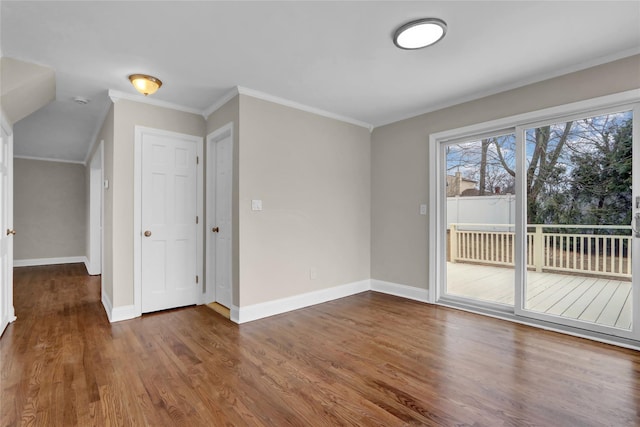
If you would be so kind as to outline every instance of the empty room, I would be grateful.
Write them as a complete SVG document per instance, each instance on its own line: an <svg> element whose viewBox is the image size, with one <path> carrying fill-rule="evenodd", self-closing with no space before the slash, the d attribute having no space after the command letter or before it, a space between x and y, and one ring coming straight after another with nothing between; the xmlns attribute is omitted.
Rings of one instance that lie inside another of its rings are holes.
<svg viewBox="0 0 640 427"><path fill-rule="evenodd" d="M0 425L5 426L637 426L640 419L640 125L640 1L0 1Z"/></svg>

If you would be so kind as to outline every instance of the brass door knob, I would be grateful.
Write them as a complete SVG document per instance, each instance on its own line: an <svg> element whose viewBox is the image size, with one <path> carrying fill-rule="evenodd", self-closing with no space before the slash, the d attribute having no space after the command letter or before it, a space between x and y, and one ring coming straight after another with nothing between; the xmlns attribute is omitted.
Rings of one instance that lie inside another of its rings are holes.
<svg viewBox="0 0 640 427"><path fill-rule="evenodd" d="M147 237L151 236L152 232L151 234L151 231L147 230L144 232L144 236Z"/></svg>
<svg viewBox="0 0 640 427"><path fill-rule="evenodd" d="M212 232L218 233L219 231L219 227L213 227L212 230Z"/></svg>
<svg viewBox="0 0 640 427"><path fill-rule="evenodd" d="M7 236L11 235L15 235L16 233L16 231L12 229L7 229L6 234Z"/></svg>

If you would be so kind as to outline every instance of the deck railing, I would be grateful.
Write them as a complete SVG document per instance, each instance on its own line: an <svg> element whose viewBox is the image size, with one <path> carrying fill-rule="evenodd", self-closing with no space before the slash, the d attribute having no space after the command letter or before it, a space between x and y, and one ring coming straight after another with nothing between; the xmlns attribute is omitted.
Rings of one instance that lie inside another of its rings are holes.
<svg viewBox="0 0 640 427"><path fill-rule="evenodd" d="M631 226L583 225L550 225L528 224L526 254L528 267L537 271L580 272L596 275L631 278L632 265L631 249L632 245ZM487 224L451 223L450 228L450 262L472 262L497 265L514 266L514 224ZM628 230L630 235L608 234L594 234L604 230Z"/></svg>

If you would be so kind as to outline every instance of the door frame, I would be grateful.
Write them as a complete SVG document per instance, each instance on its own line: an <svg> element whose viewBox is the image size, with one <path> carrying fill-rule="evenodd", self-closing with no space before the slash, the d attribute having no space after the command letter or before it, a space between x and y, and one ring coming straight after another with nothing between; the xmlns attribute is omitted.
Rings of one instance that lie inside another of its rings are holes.
<svg viewBox="0 0 640 427"><path fill-rule="evenodd" d="M215 216L215 203L216 195L215 191L216 163L216 158L214 144L227 137L231 138L233 151L234 126L234 122L229 122L207 135L206 140L206 164L207 168L206 215L206 257L205 270L206 282L205 303L216 302L215 269L215 246L211 244L208 231L214 226ZM232 287L232 304L233 302L233 285ZM232 227L231 236L233 236L233 222Z"/></svg>
<svg viewBox="0 0 640 427"><path fill-rule="evenodd" d="M142 315L142 274L141 261L142 253L141 249L142 233L142 143L144 135L152 135L164 137L171 137L193 142L196 146L196 154L198 159L196 165L196 180L197 184L196 197L196 211L199 221L196 227L196 273L203 280L203 224L205 223L203 215L203 166L201 161L203 152L203 137L136 125L134 131L135 135L134 140L134 225L133 229L134 249L134 316L138 317ZM202 304L205 297L201 291L197 303Z"/></svg>
<svg viewBox="0 0 640 427"><path fill-rule="evenodd" d="M609 110L624 106L634 110L634 116L637 122L639 108L636 103L640 102L640 88L521 114L435 133L429 135L428 148L429 183L428 187L429 213L428 230L430 238L428 244L428 301L434 304L450 306L562 332L638 349L640 337L640 296L635 298L633 302L634 321L631 334L627 336L615 336L604 334L600 331L585 329L585 325L578 326L550 322L549 318L543 319L523 315L514 309L513 313L500 312L481 304L467 304L455 298L443 298L442 290L446 280L446 219L445 204L441 202L446 192L444 173L446 167L444 145L454 140L469 138L506 129L514 129L517 133L520 129L539 122L556 121L568 116ZM515 299L516 307L523 297L521 290L525 272L516 262L516 278ZM516 235L521 234L524 226L525 205L520 201L516 210ZM524 259L524 238L516 242L516 259ZM639 147L640 141L640 126L633 126L634 150ZM523 182L515 182L521 193L518 197L526 201L526 196L522 194ZM633 270L638 271L640 265L637 255L634 259ZM523 162L521 153L517 158L519 162ZM633 197L640 196L635 188ZM624 339L635 340L629 343ZM640 245L636 242L634 249ZM516 167L522 168L523 163ZM640 288L635 293L640 294Z"/></svg>
<svg viewBox="0 0 640 427"><path fill-rule="evenodd" d="M16 320L13 296L13 236L4 236L5 230L0 230L7 241L7 251L8 269L5 276L0 278L0 293L2 293L2 298L0 298L1 307L0 330L0 337L8 324ZM7 229L13 229L13 129L12 125L7 119L2 109L0 107L0 123L1 131L5 133L8 139L7 162L7 194L4 194L0 187L0 198L6 198L7 206Z"/></svg>
<svg viewBox="0 0 640 427"><path fill-rule="evenodd" d="M104 192L104 141L101 139L95 152L88 165L89 173L89 246L88 273L91 275L100 275L102 272L104 252L103 244ZM95 255L99 252L99 256Z"/></svg>

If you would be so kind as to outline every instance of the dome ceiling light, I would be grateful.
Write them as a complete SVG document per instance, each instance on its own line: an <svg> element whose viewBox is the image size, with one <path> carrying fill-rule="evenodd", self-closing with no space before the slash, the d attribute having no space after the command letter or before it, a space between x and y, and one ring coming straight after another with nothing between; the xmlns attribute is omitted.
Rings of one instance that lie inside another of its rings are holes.
<svg viewBox="0 0 640 427"><path fill-rule="evenodd" d="M445 36L447 29L447 25L443 20L436 18L424 18L406 23L396 30L393 39L395 45L402 49L411 50L423 48L434 44L440 40Z"/></svg>
<svg viewBox="0 0 640 427"><path fill-rule="evenodd" d="M154 93L162 86L162 82L157 78L149 75L141 74L133 74L129 76L129 80L136 89L139 92L146 96Z"/></svg>

